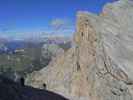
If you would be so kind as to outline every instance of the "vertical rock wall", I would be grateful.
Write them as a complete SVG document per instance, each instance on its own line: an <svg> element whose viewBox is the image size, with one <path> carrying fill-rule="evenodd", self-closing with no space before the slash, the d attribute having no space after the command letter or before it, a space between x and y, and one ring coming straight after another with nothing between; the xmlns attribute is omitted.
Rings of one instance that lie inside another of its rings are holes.
<svg viewBox="0 0 133 100"><path fill-rule="evenodd" d="M133 0L121 0L116 2L105 5L102 13L98 16L90 13L84 12L79 12L77 16L77 28L75 36L74 35L75 46L53 61L50 65L38 72L31 74L31 77L27 77L27 83L32 86L41 88L42 85L45 81L48 89L54 91L72 99L77 100L81 99L84 100L133 100L133 61L133 4Z"/></svg>

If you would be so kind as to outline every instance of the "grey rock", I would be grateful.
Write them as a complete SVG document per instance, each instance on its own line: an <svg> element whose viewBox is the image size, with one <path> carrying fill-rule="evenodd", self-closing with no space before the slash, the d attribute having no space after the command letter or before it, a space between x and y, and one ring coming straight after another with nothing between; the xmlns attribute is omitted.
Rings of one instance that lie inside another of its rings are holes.
<svg viewBox="0 0 133 100"><path fill-rule="evenodd" d="M27 78L28 84L37 87L41 87L42 82L46 82L48 85L48 89L56 92L70 98L78 98L74 100L80 100L81 97L87 98L85 100L133 100L133 61L133 5L133 1L129 0L121 0L113 3L108 4L103 8L103 12L99 15L95 15L87 12L79 12L77 16L77 31L74 36L75 46L52 62L47 68L42 69L42 70L31 75L32 78ZM32 81L28 80L32 79Z"/></svg>

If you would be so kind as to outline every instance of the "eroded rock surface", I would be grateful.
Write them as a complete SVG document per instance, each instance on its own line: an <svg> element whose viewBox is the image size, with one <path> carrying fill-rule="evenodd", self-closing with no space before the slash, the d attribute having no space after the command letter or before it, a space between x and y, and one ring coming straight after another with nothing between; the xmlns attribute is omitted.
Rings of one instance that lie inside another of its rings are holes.
<svg viewBox="0 0 133 100"><path fill-rule="evenodd" d="M27 84L31 85L35 87L41 88L43 83L46 83L48 89L54 91L72 99L76 100L80 99L85 100L133 100L133 61L133 4L133 0L121 0L116 2L108 4L103 8L103 12L99 15L95 15L87 12L79 12L77 16L77 30L75 36L74 35L75 46L68 51L58 57L52 62L51 62L49 66L41 70L42 71L32 73L27 79Z"/></svg>

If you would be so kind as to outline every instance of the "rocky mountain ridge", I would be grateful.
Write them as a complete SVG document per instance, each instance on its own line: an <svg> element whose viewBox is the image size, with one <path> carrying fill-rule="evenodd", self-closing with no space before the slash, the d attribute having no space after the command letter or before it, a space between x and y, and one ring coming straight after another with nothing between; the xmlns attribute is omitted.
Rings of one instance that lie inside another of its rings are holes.
<svg viewBox="0 0 133 100"><path fill-rule="evenodd" d="M48 91L44 89L44 90L37 89L23 85L19 83L17 83L7 78L0 75L0 100L69 100L67 99L62 96L52 92Z"/></svg>
<svg viewBox="0 0 133 100"><path fill-rule="evenodd" d="M103 12L99 15L94 14L86 12L79 12L77 15L77 28L75 36L74 35L75 46L63 54L59 56L45 68L39 71L40 72L35 72L28 76L27 80L27 84L41 89L43 83L46 83L48 89L68 97L72 100L133 100L133 67L132 69L133 61L133 27L132 29L133 21L133 0L120 0L113 3L108 4L103 8Z"/></svg>

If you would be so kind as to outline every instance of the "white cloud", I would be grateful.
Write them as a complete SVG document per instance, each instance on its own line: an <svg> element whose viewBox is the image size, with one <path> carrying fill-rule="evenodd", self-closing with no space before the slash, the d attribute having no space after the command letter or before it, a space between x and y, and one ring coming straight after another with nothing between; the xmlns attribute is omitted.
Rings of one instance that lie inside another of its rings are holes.
<svg viewBox="0 0 133 100"><path fill-rule="evenodd" d="M53 19L50 24L54 30L63 30L70 29L72 25L71 25L70 21L66 19L62 19L56 18L57 19Z"/></svg>

